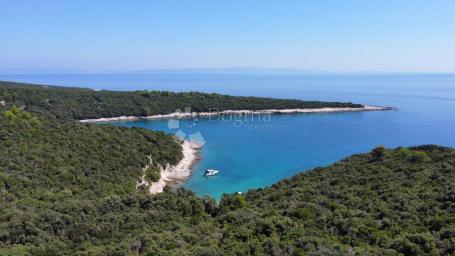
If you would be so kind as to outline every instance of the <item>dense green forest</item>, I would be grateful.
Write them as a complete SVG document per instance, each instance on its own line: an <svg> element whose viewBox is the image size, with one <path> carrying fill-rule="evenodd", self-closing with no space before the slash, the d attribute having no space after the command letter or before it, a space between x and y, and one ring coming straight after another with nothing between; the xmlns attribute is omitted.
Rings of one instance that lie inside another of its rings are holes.
<svg viewBox="0 0 455 256"><path fill-rule="evenodd" d="M0 101L7 106L15 106L23 108L32 113L54 117L61 120L73 120L90 119L106 117L131 116L143 116L172 113L178 109L189 107L196 112L206 112L212 109L225 110L238 110L245 109L249 110L272 109L307 108L336 107L348 107L359 108L363 105L350 103L309 101L279 99L252 97L242 97L228 96L214 93L210 94L194 92L180 93L153 91L135 91L129 92L107 91L97 91L89 89L34 85L8 82L0 82Z"/></svg>
<svg viewBox="0 0 455 256"><path fill-rule="evenodd" d="M244 97L232 97L215 94L152 92L98 92L87 89L47 87L1 83L0 89L0 255L240 255L455 255L455 150L431 145L409 148L387 149L380 146L368 153L355 155L327 167L311 170L263 189L252 190L244 194L224 195L219 203L210 198L202 198L187 190L166 188L165 193L151 195L135 186L145 167L153 159L152 172L158 165L175 164L182 158L180 142L165 133L140 129L76 123L75 119L109 116L166 113L188 104L196 111L202 111L216 102L219 108L266 108L323 106L350 104L291 101ZM156 179L155 174L148 172L149 179Z"/></svg>
<svg viewBox="0 0 455 256"><path fill-rule="evenodd" d="M134 188L149 155L162 164L175 163L181 158L180 147L169 135L140 129L81 124L41 117L16 109L3 111L0 118L0 255L449 255L455 253L455 150L436 146L389 149L379 147L366 154L355 155L325 168L318 168L278 183L269 188L252 190L245 194L225 195L217 205L211 198L198 198L193 192L180 189L152 196Z"/></svg>

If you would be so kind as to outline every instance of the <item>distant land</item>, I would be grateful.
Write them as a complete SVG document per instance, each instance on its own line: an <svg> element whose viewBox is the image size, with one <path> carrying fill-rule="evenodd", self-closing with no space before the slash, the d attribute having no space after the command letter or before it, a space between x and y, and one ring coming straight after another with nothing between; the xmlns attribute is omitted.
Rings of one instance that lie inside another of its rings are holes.
<svg viewBox="0 0 455 256"><path fill-rule="evenodd" d="M147 73L151 74L156 73L160 73L171 74L175 73L182 74L301 74L322 73L319 71L304 69L280 68L265 68L243 67L233 67L231 68L191 68L169 69L150 69L141 71L137 71L137 73Z"/></svg>
<svg viewBox="0 0 455 256"><path fill-rule="evenodd" d="M162 68L140 69L134 70L130 69L120 70L94 70L70 68L55 68L51 67L45 68L40 68L31 67L29 68L0 68L0 75L18 75L63 74L156 74L154 73L161 74L300 74L323 73L327 73L319 71L307 69L285 68L267 68L245 67L210 68Z"/></svg>
<svg viewBox="0 0 455 256"><path fill-rule="evenodd" d="M28 68L0 68L0 75L52 75L103 74L192 74L196 75L205 74L225 74L223 75L234 74L269 75L335 75L350 75L357 74L366 75L364 74L379 75L390 74L417 75L442 74L451 75L455 74L455 72L405 72L387 71L375 72L358 70L360 71L355 71L343 72L331 70L326 70L291 68L269 68L247 67L203 68L167 68L135 69L99 70L80 69L74 68L34 67L30 67Z"/></svg>

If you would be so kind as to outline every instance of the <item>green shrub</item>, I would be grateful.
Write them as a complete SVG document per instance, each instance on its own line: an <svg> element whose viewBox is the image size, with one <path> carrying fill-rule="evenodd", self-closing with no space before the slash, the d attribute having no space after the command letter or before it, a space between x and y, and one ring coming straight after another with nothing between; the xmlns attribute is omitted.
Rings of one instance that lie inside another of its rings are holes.
<svg viewBox="0 0 455 256"><path fill-rule="evenodd" d="M375 148L374 148L371 153L372 161L382 161L387 157L388 153L387 149L383 146L379 146Z"/></svg>
<svg viewBox="0 0 455 256"><path fill-rule="evenodd" d="M150 165L146 170L146 177L152 182L158 182L160 180L161 176L160 168L159 167L155 165Z"/></svg>

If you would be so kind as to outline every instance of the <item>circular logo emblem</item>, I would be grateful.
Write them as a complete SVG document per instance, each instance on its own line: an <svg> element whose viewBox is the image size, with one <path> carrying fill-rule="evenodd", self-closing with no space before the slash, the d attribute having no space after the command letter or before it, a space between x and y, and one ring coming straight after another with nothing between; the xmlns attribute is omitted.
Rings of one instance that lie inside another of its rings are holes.
<svg viewBox="0 0 455 256"><path fill-rule="evenodd" d="M192 112L190 107L186 107L183 112L181 109L177 109L175 112L176 115L174 119L168 119L168 128L172 130L176 130L175 135L182 139L190 141L192 145L196 146L203 146L206 142L200 131L194 131L197 124L199 120L198 116L196 112ZM191 130L189 132L185 130Z"/></svg>

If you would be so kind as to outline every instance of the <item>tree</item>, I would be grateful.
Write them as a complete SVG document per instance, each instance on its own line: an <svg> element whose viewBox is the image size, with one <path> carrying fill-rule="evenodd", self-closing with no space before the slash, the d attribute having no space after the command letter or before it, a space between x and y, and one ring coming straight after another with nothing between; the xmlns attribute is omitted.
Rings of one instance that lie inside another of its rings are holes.
<svg viewBox="0 0 455 256"><path fill-rule="evenodd" d="M383 161L387 155L388 153L385 147L383 146L379 146L375 148L371 151L372 161Z"/></svg>

